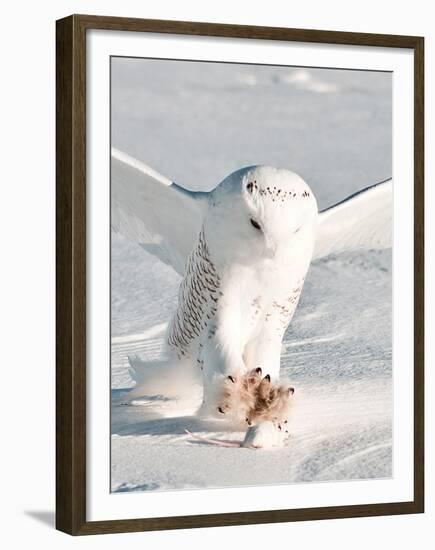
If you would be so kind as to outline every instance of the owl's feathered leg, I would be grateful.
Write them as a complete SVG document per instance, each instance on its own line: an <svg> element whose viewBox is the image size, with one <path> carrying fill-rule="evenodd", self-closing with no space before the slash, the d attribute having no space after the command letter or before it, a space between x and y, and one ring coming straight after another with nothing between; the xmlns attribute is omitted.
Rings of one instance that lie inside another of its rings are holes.
<svg viewBox="0 0 435 550"><path fill-rule="evenodd" d="M220 404L223 389L229 376L240 378L248 371L243 360L238 338L232 338L228 333L230 323L217 322L216 325L211 327L206 337L201 343L202 356L203 394L203 403L199 412L203 416L219 416L218 411Z"/></svg>
<svg viewBox="0 0 435 550"><path fill-rule="evenodd" d="M245 362L249 370L261 367L264 375L269 375L272 383L278 383L280 375L280 370L281 354L283 331L281 326L276 326L278 323L271 320L263 325L260 336L254 338L247 343L243 354Z"/></svg>

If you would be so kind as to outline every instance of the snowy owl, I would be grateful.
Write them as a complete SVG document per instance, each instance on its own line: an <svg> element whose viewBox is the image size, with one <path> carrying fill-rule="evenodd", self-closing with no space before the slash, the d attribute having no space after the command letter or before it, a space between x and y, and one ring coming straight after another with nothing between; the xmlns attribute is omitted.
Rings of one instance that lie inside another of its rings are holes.
<svg viewBox="0 0 435 550"><path fill-rule="evenodd" d="M282 336L295 312L311 261L334 253L361 248L385 248L391 246L392 179L365 189L319 214L315 196L306 182L298 175L288 170L264 166L251 166L232 173L210 192L192 192L172 182L137 160L113 148L112 153L112 228L173 267L182 278L179 290L178 305L169 324L166 341L172 372L186 368L199 375L202 381L203 401L200 413L208 415L230 415L239 420L285 422L286 412L293 388L279 383Z"/></svg>

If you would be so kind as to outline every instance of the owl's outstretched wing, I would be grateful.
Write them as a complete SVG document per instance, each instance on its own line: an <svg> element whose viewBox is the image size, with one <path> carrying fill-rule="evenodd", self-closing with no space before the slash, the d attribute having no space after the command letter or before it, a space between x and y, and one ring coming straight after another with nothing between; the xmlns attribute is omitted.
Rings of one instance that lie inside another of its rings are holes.
<svg viewBox="0 0 435 550"><path fill-rule="evenodd" d="M170 181L141 162L118 150L112 148L111 157L111 223L113 230L132 240L167 264L171 265L180 275L184 275L185 264L188 256L195 244L201 228L208 200L208 193L190 191Z"/></svg>
<svg viewBox="0 0 435 550"><path fill-rule="evenodd" d="M393 207L392 178L367 188L352 195L335 205L319 213L319 222L316 243L313 256L314 260L333 254L351 250L364 249L381 249L391 247L392 239L392 221Z"/></svg>

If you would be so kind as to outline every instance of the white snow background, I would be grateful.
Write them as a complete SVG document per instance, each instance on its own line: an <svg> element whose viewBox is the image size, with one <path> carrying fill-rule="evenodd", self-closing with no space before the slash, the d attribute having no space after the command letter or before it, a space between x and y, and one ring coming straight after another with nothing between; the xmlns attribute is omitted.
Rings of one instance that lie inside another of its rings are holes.
<svg viewBox="0 0 435 550"><path fill-rule="evenodd" d="M296 314L285 335L282 356L282 374L296 389L289 446L283 449L255 450L240 448L223 448L192 440L185 429L215 438L242 441L243 433L231 432L219 422L203 422L181 410L165 417L166 401L151 397L135 407L121 404L133 384L128 371L129 359L152 360L158 356L166 323L175 307L180 279L173 270L135 245L112 232L112 412L112 491L165 490L391 477L392 473L392 286L391 251L350 253L328 258L311 266ZM232 171L246 165L267 164L288 168L300 174L310 185L322 209L367 186L392 176L392 77L390 73L135 59L112 58L112 145L137 158L176 182L193 190L210 190Z"/></svg>

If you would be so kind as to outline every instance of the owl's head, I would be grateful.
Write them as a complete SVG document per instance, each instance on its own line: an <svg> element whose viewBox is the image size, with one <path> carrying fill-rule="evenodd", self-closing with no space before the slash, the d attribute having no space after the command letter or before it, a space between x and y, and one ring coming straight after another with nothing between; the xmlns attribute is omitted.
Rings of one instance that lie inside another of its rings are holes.
<svg viewBox="0 0 435 550"><path fill-rule="evenodd" d="M298 241L310 239L314 242L314 237L318 211L316 199L308 185L300 176L289 170L265 166L254 166L241 169L231 174L220 183L211 194L208 211L205 222L205 228L208 242L218 244L218 248L231 246L241 261L258 254L271 258L278 254L283 254Z"/></svg>

